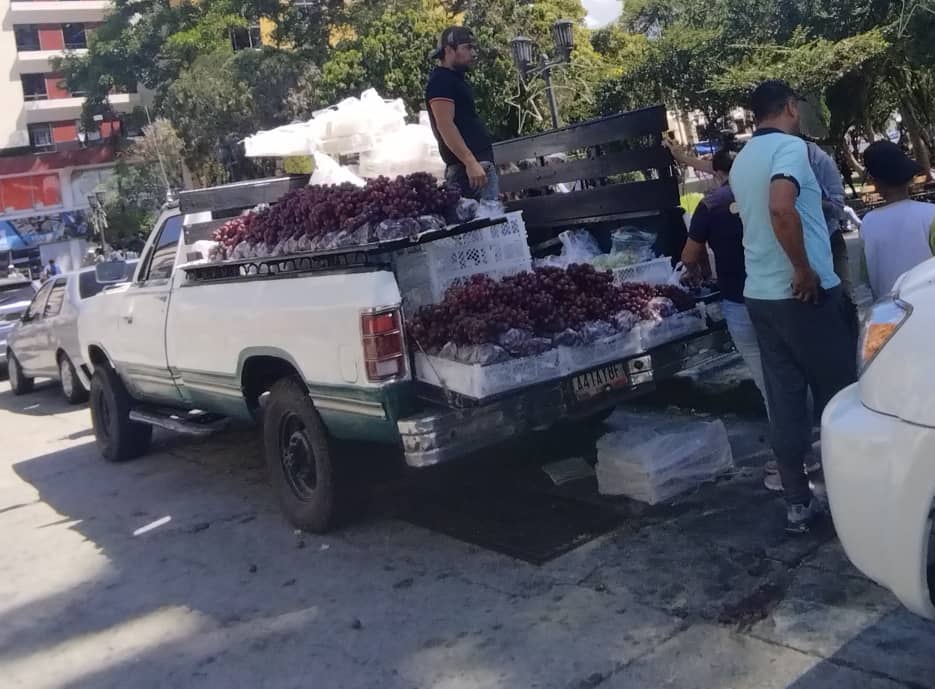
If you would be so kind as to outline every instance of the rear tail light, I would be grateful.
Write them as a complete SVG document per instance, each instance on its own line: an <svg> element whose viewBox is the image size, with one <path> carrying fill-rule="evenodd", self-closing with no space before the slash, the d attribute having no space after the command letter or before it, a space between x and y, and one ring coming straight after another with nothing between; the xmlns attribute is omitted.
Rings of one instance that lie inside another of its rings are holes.
<svg viewBox="0 0 935 689"><path fill-rule="evenodd" d="M361 322L362 344L367 377L372 382L379 382L402 376L406 372L405 352L400 313L398 309L393 310L361 314Z"/></svg>
<svg viewBox="0 0 935 689"><path fill-rule="evenodd" d="M858 350L858 367L861 372L866 369L882 349L892 338L911 313L911 306L895 297L891 296L879 301L873 306L862 328Z"/></svg>

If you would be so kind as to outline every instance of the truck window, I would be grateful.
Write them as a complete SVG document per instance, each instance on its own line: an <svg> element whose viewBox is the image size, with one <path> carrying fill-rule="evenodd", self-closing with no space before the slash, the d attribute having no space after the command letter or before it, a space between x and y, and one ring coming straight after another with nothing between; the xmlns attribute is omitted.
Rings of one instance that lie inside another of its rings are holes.
<svg viewBox="0 0 935 689"><path fill-rule="evenodd" d="M30 320L34 320L40 317L43 311L50 292L53 286L53 282L49 281L39 290L29 307L27 311L27 318Z"/></svg>
<svg viewBox="0 0 935 689"><path fill-rule="evenodd" d="M152 255L147 272L143 277L144 281L168 279L171 275L175 262L182 225L182 215L174 215L167 219L160 230L160 234L153 246Z"/></svg>
<svg viewBox="0 0 935 689"><path fill-rule="evenodd" d="M64 301L66 290L67 278L61 278L55 281L43 312L43 318L49 318L57 316L60 312Z"/></svg>

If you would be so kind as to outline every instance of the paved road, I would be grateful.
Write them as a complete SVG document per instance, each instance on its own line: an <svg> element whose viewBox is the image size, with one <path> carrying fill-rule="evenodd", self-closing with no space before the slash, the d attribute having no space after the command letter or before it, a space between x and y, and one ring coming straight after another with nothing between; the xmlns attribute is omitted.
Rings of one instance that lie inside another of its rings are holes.
<svg viewBox="0 0 935 689"><path fill-rule="evenodd" d="M727 419L739 469L732 478L710 485L667 508L632 511L621 527L539 567L398 521L381 507L356 526L326 537L296 535L280 518L265 482L259 448L251 432L238 432L202 443L159 435L156 451L136 463L108 466L96 457L86 409L66 408L54 387L17 399L0 383L0 544L0 687L65 688L477 689L482 688L677 689L921 689L935 686L935 627L901 611L892 597L858 575L829 535L791 541L778 537L779 504L761 489L762 422Z"/></svg>

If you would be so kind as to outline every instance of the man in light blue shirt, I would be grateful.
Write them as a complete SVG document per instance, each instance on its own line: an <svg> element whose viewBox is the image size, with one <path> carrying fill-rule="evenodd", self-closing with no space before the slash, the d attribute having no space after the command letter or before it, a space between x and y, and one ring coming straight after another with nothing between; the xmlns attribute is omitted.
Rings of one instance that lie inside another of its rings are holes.
<svg viewBox="0 0 935 689"><path fill-rule="evenodd" d="M807 397L810 388L818 417L833 395L856 379L856 346L857 328L834 269L827 225L822 211L822 190L810 165L806 144L799 136L799 98L785 82L767 80L754 91L751 104L759 128L736 159L729 178L743 223L746 278L744 296L759 342L770 413L771 435L787 503L787 530L797 533L807 531L811 521L825 512L823 502L813 496L803 467L810 449L812 420L809 415Z"/></svg>

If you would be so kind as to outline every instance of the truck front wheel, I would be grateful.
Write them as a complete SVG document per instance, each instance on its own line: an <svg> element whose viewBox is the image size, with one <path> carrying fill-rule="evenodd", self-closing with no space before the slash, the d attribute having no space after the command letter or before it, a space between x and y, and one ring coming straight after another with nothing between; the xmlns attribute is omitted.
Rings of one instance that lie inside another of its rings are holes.
<svg viewBox="0 0 935 689"><path fill-rule="evenodd" d="M112 462L122 462L141 456L148 450L152 436L152 426L131 421L129 417L132 401L129 394L116 372L106 365L95 366L90 388L90 408L93 426L98 447L105 460Z"/></svg>
<svg viewBox="0 0 935 689"><path fill-rule="evenodd" d="M270 479L286 517L297 528L323 534L336 524L339 509L346 507L343 483L332 457L332 448L327 431L306 390L295 380L283 379L273 384L263 417L263 425L265 453Z"/></svg>

